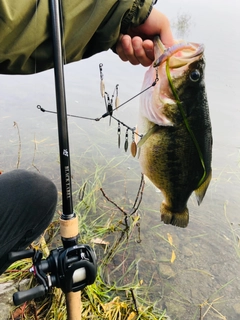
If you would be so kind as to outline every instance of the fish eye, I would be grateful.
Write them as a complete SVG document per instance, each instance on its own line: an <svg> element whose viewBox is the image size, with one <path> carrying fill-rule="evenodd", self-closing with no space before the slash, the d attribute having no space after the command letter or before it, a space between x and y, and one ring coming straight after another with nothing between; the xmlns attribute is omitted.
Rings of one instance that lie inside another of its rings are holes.
<svg viewBox="0 0 240 320"><path fill-rule="evenodd" d="M196 82L199 80L201 75L199 70L197 69L196 69L190 73L189 77L191 81Z"/></svg>

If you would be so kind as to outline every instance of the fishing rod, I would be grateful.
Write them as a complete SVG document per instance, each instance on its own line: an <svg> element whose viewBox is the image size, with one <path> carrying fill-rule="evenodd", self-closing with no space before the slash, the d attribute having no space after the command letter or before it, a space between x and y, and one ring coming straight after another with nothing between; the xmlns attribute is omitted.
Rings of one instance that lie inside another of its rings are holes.
<svg viewBox="0 0 240 320"><path fill-rule="evenodd" d="M63 64L63 53L61 27L63 28L60 13L61 0L49 0L49 4L52 24L53 47L54 61L55 85L57 109L58 131L61 176L62 196L62 207L63 211L60 220L60 232L64 248L68 248L73 245L77 245L79 235L78 230L78 220L76 215L73 211L72 196L71 173L69 144L66 105L66 101ZM71 292L66 293L66 302L68 319L70 320L81 319L81 292Z"/></svg>
<svg viewBox="0 0 240 320"><path fill-rule="evenodd" d="M61 176L62 198L62 213L60 219L60 232L63 246L52 250L47 258L42 260L42 253L38 250L26 250L18 252L12 252L8 258L13 262L20 259L32 257L33 265L30 271L34 273L39 283L37 287L25 291L17 292L13 295L14 304L18 305L24 302L44 295L52 291L52 287L57 287L62 289L66 296L67 316L68 320L81 320L81 290L95 281L97 270L96 258L95 253L90 246L78 244L79 234L78 218L73 210L72 196L71 173L70 156L67 119L65 85L64 78L63 57L62 34L63 26L61 16L61 0L49 0L49 5L52 29L53 52L55 83L56 102L57 110L58 133Z"/></svg>

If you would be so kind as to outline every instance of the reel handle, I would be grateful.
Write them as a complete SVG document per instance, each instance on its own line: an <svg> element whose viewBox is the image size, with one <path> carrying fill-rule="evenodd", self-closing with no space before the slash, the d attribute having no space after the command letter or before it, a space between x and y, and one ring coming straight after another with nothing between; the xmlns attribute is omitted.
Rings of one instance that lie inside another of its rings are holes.
<svg viewBox="0 0 240 320"><path fill-rule="evenodd" d="M46 290L43 284L25 291L15 292L13 295L13 301L15 306L17 306L25 302L25 301L29 301L35 298L38 298L45 295L46 294Z"/></svg>
<svg viewBox="0 0 240 320"><path fill-rule="evenodd" d="M30 249L28 250L24 250L16 252L10 252L8 256L8 261L10 261L12 263L18 260L20 260L26 258L32 258L34 255L35 251L34 249Z"/></svg>

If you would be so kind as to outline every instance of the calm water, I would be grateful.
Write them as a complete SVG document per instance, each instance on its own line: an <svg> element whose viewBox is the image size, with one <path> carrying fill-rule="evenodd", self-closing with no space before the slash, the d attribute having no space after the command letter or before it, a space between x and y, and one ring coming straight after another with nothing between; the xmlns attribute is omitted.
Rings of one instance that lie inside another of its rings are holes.
<svg viewBox="0 0 240 320"><path fill-rule="evenodd" d="M214 146L213 151L213 179L201 207L197 206L194 196L189 200L190 222L188 227L184 230L161 224L159 210L161 196L149 182L146 186L143 201L140 207L142 243L133 245L129 249L133 256L140 259L138 264L140 276L150 287L154 302L157 298L157 306L167 310L168 315L173 319L185 320L200 319L199 305L202 304L202 319L221 319L236 320L240 318L240 249L239 245L240 225L240 136L239 132L240 114L239 102L240 98L239 82L240 78L240 4L238 0L212 0L178 1L170 0L158 2L157 7L167 14L174 26L182 15L189 17L187 32L182 36L187 40L204 43L207 66L206 73L207 90L213 129ZM37 75L29 76L1 76L0 150L0 169L6 171L16 168L18 148L18 133L12 122L17 122L20 131L21 143L21 162L20 167L35 170L33 164L44 174L49 175L59 187L59 172L56 116L49 114L44 114L37 110L36 105L40 104L44 109L55 110L55 98L53 72L49 71ZM69 113L98 118L105 111L99 88L99 63L103 63L106 91L111 95L116 84L119 84L119 94L121 103L139 92L145 70L143 67L134 67L121 62L111 51L94 56L90 59L67 66L65 72L68 108ZM73 189L83 175L85 179L95 170L95 166L106 164L112 158L125 160L118 168L122 173L122 177L135 181L133 189L128 190L130 196L135 196L137 190L140 173L137 160L125 155L123 148L117 149L117 133L116 122L109 127L107 119L98 122L69 118L69 128L72 158ZM130 126L134 126L137 120L138 98L120 109L116 115ZM119 180L111 180L105 187L113 198L116 193L125 192L123 182ZM170 263L172 247L166 240L172 235L176 259L174 263ZM150 280L146 273L150 271L153 276ZM90 164L86 170L86 163ZM110 163L109 172L112 168Z"/></svg>

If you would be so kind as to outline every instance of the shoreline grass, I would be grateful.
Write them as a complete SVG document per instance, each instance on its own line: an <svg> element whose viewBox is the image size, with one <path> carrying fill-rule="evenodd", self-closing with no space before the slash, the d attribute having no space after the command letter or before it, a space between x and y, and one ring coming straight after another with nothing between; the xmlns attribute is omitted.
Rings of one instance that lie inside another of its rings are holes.
<svg viewBox="0 0 240 320"><path fill-rule="evenodd" d="M133 255L126 250L132 241L135 242L138 231L138 216L137 212L128 218L128 226L125 225L125 215L110 203L108 203L99 190L105 179L105 172L104 168L96 167L95 174L76 191L74 192L73 197L78 198L81 193L84 185L84 196L79 200L74 209L79 218L80 237L79 242L82 244L89 244L93 247L97 254L98 260L98 272L96 280L94 284L85 288L82 292L82 320L89 319L135 320L139 319L162 320L168 319L164 311L157 308L152 304L147 296L148 291L140 278L138 274L138 258ZM48 320L57 319L63 320L67 319L65 299L64 295L59 288L54 288L52 293L42 299L38 299L25 303L22 317L27 320L36 319L40 320L44 319ZM36 285L36 280L28 271L31 266L31 259L24 259L13 263L1 279L1 282L12 281L20 283L22 279L28 279L31 287ZM32 244L33 248L41 250L46 258L51 250L57 246L61 246L61 241L59 231L58 218L50 224L45 233L45 237L42 237ZM19 310L18 306L12 310L12 319L17 319L15 316ZM126 199L126 207L127 209L130 205Z"/></svg>

